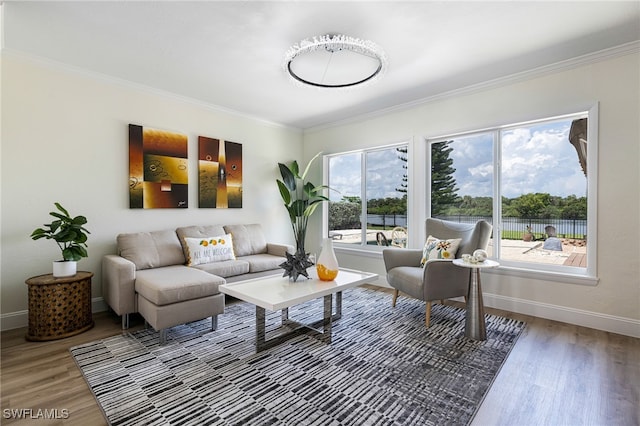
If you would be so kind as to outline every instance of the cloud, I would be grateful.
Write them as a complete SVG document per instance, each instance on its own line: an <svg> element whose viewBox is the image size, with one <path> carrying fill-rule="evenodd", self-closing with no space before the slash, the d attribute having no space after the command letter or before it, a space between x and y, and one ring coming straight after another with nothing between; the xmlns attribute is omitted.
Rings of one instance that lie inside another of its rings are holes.
<svg viewBox="0 0 640 426"><path fill-rule="evenodd" d="M581 170L575 150L568 140L571 119L503 130L501 136L501 188L503 197L514 198L526 193L545 192L555 196L565 197L569 195L586 196L586 178ZM487 132L453 139L450 156L453 160L454 174L459 196L493 196L494 132ZM396 147L366 152L367 176L367 198L401 197L405 194L397 191L407 170L403 166L407 164L400 159ZM330 157L330 186L340 192L330 191L331 201L338 201L344 196L360 196L361 186L361 153L351 153Z"/></svg>
<svg viewBox="0 0 640 426"><path fill-rule="evenodd" d="M405 194L395 190L401 186L403 177L407 172L403 166L407 163L400 159L396 148L390 148L382 150L366 152L367 199L394 197L401 197ZM329 186L337 191L330 191L330 200L339 201L345 196L361 196L361 153L351 153L331 157L329 161Z"/></svg>
<svg viewBox="0 0 640 426"><path fill-rule="evenodd" d="M359 152L358 153L348 154L330 157L329 162L329 185L333 190L329 192L329 197L331 201L339 201L345 196L360 196L361 175L360 156Z"/></svg>
<svg viewBox="0 0 640 426"><path fill-rule="evenodd" d="M586 194L586 179L580 168L575 150L568 140L571 120L548 123L502 131L501 170L501 184L502 194L510 199L526 193L544 192L559 196L575 195L582 196ZM492 196L492 172L493 168L492 149L493 132L456 139L452 144L454 150L451 154L456 170L455 177L459 195L482 196Z"/></svg>

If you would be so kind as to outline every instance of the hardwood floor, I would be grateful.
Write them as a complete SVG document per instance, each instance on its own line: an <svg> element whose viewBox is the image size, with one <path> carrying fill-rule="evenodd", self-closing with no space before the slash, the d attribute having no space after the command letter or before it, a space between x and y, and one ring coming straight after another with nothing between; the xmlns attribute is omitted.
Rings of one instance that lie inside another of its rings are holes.
<svg viewBox="0 0 640 426"><path fill-rule="evenodd" d="M490 313L527 321L527 327L519 339L483 402L472 424L476 426L493 425L618 425L631 426L640 425L640 339L633 338L508 312L486 309ZM68 424L85 426L106 424L101 411L68 350L72 346L120 333L120 318L103 311L94 315L96 326L87 332L62 340L47 342L27 342L24 338L26 328L1 332L1 424L34 425ZM36 417L45 409L57 416L58 420L11 418L11 410L31 409L30 417ZM142 327L142 321L135 317L132 321L132 330ZM457 302L446 303L463 305Z"/></svg>

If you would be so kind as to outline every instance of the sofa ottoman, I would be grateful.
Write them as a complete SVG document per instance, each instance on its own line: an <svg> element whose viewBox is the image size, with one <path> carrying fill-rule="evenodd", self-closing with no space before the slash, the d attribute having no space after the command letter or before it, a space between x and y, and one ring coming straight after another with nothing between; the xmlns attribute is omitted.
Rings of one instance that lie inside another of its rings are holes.
<svg viewBox="0 0 640 426"><path fill-rule="evenodd" d="M166 341L166 329L181 324L212 316L212 331L217 328L217 314L224 311L224 295L218 292L218 286L225 283L224 278L192 268L176 265L158 269L150 269L139 271L135 283L138 311L153 328L160 331L160 345Z"/></svg>

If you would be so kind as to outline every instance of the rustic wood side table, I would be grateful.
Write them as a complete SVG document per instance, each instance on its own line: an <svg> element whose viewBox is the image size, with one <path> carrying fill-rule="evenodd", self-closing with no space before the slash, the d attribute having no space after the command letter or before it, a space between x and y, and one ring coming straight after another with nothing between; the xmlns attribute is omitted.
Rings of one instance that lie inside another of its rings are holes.
<svg viewBox="0 0 640 426"><path fill-rule="evenodd" d="M74 276L54 278L52 274L48 274L32 277L26 280L28 287L29 324L26 339L32 341L43 341L60 339L72 336L86 331L94 326L92 315L91 296L91 280L93 273L79 270Z"/></svg>

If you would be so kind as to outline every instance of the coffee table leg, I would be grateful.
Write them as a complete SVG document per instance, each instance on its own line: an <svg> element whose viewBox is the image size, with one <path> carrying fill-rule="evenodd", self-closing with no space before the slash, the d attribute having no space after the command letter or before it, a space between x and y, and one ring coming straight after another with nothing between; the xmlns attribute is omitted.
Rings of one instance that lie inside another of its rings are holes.
<svg viewBox="0 0 640 426"><path fill-rule="evenodd" d="M259 352L265 345L265 309L258 306L256 306L256 348Z"/></svg>
<svg viewBox="0 0 640 426"><path fill-rule="evenodd" d="M324 307L323 330L323 334L318 337L326 343L331 343L331 335L333 311L332 306L332 295L325 295L324 298Z"/></svg>
<svg viewBox="0 0 640 426"><path fill-rule="evenodd" d="M333 314L333 295L328 295L324 296L323 319L312 324L306 325L300 324L295 321L289 319L289 313L288 308L281 309L282 324L296 324L302 328L311 327L310 331L317 339L329 344L332 342L332 321L341 317L342 313L342 292L336 292L336 315ZM284 342L292 336L300 333L299 329L294 330L266 340L266 313L264 308L256 306L256 353ZM314 328L319 326L322 323L322 332Z"/></svg>

